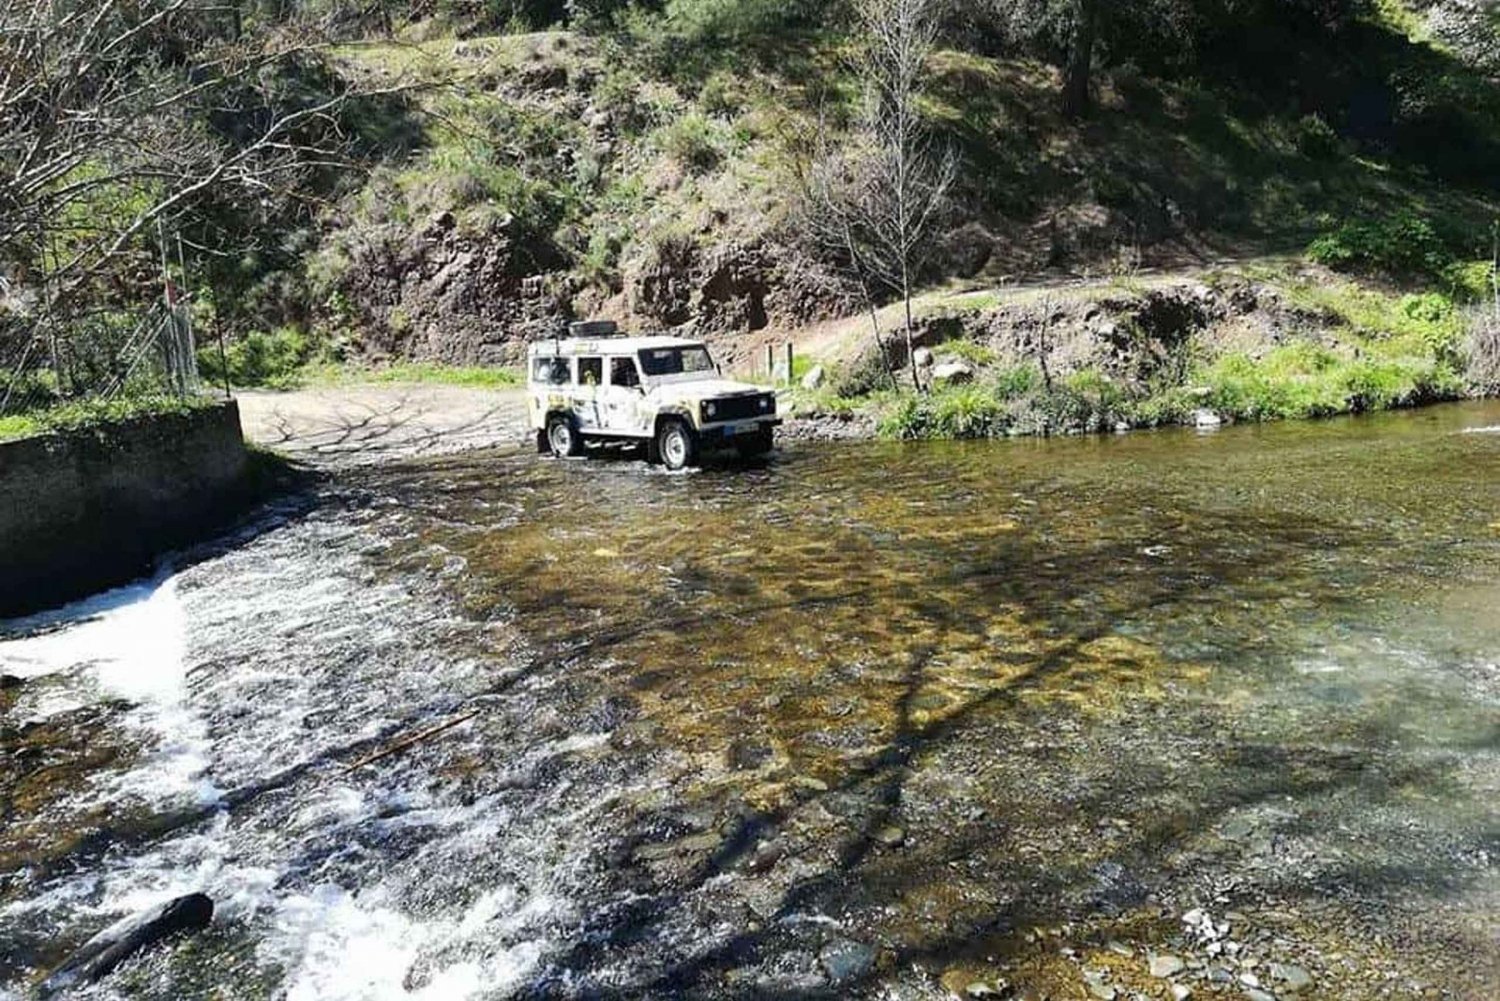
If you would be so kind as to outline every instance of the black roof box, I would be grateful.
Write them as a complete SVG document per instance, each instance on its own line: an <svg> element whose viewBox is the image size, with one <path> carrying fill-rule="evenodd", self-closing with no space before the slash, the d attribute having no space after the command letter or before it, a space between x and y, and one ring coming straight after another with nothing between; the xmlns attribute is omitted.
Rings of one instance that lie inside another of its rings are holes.
<svg viewBox="0 0 1500 1001"><path fill-rule="evenodd" d="M604 338L617 336L619 332L618 324L614 321L608 320L592 320L569 323L569 335L574 338Z"/></svg>

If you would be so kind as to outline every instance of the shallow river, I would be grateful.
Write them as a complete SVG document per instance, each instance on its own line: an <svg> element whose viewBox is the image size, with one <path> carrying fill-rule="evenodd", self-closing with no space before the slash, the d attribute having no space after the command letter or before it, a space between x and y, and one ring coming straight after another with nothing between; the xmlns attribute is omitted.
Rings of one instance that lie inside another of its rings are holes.
<svg viewBox="0 0 1500 1001"><path fill-rule="evenodd" d="M260 515L238 535L176 558L154 580L0 628L0 672L27 679L0 697L0 998L25 997L43 973L111 920L198 889L218 902L213 928L123 967L90 994L160 998L877 997L1167 998L1174 983L1204 997L1500 997L1500 404L1473 404L1339 422L1061 441L938 445L791 446L764 466L669 476L625 460L567 463L486 452L349 474ZM1156 955L1182 960L1166 977L1151 974Z"/></svg>

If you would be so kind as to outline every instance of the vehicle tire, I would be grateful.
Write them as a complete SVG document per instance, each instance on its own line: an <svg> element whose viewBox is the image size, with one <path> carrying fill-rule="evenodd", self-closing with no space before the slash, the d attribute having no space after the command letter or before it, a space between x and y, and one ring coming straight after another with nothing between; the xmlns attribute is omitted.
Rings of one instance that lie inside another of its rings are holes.
<svg viewBox="0 0 1500 1001"><path fill-rule="evenodd" d="M550 451L556 458L567 458L579 456L583 453L583 440L572 420L567 416L556 414L548 418L546 434Z"/></svg>
<svg viewBox="0 0 1500 1001"><path fill-rule="evenodd" d="M737 442L735 446L741 457L747 459L763 457L772 451L774 446L774 432L769 428L758 432L754 435Z"/></svg>
<svg viewBox="0 0 1500 1001"><path fill-rule="evenodd" d="M664 421L658 431L656 442L656 451L663 466L668 470L675 471L683 469L694 464L697 458L698 446L696 435L684 421L676 419Z"/></svg>

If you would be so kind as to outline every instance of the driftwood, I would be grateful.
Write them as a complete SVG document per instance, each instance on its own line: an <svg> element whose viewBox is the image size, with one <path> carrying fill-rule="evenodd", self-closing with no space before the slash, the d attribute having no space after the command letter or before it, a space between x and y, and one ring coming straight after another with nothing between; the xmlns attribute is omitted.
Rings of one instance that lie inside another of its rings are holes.
<svg viewBox="0 0 1500 1001"><path fill-rule="evenodd" d="M50 975L40 986L40 996L47 997L67 989L100 980L127 959L177 934L204 929L211 923L214 911L213 900L202 894L191 894L171 901L117 923L96 935L81 947Z"/></svg>
<svg viewBox="0 0 1500 1001"><path fill-rule="evenodd" d="M463 715L405 738L379 751L373 753L355 762L345 769L345 774L351 773L361 768L387 758L440 735L477 717L481 710L476 709L468 712Z"/></svg>

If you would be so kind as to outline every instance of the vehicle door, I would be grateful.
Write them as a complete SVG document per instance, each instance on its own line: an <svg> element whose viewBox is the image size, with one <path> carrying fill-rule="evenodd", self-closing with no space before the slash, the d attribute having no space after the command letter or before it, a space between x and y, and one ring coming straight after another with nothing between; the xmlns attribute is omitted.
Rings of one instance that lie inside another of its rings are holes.
<svg viewBox="0 0 1500 1001"><path fill-rule="evenodd" d="M645 396L640 375L634 355L619 355L608 358L608 381L602 392L602 409L606 430L624 433L638 433L646 428L643 404Z"/></svg>
<svg viewBox="0 0 1500 1001"><path fill-rule="evenodd" d="M579 356L577 360L576 378L573 393L573 410L581 430L601 431L606 427L602 405L602 398L604 391L604 359L599 356Z"/></svg>

